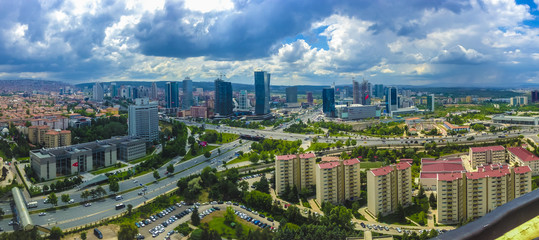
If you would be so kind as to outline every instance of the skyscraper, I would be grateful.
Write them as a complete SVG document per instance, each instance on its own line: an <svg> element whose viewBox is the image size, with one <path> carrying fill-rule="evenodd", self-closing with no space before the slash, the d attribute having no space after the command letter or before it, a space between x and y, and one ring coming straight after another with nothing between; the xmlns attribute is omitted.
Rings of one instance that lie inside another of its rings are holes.
<svg viewBox="0 0 539 240"><path fill-rule="evenodd" d="M103 101L104 95L104 91L102 86L101 83L98 83L96 82L92 90L93 90L93 94L92 99L96 101Z"/></svg>
<svg viewBox="0 0 539 240"><path fill-rule="evenodd" d="M185 110L190 109L190 108L193 104L193 96L192 89L193 91L192 80L188 77L186 77L183 81L183 89L182 106L182 110Z"/></svg>
<svg viewBox="0 0 539 240"><path fill-rule="evenodd" d="M268 114L270 111L269 103L270 99L270 74L264 71L254 71L255 89L255 97L256 101L255 106L255 115L261 115Z"/></svg>
<svg viewBox="0 0 539 240"><path fill-rule="evenodd" d="M531 98L532 102L539 102L539 92L538 90L534 90L532 91L531 92Z"/></svg>
<svg viewBox="0 0 539 240"><path fill-rule="evenodd" d="M378 98L383 98L384 94L384 85L382 84L375 84L374 87L374 96L376 96Z"/></svg>
<svg viewBox="0 0 539 240"><path fill-rule="evenodd" d="M360 87L358 82L354 80L353 81L353 104L361 104L360 95Z"/></svg>
<svg viewBox="0 0 539 240"><path fill-rule="evenodd" d="M157 104L154 102L149 102L149 98L137 98L134 105L130 105L128 109L128 130L129 136L134 136L142 138L149 142L152 141L157 140L159 135L158 122L159 121Z"/></svg>
<svg viewBox="0 0 539 240"><path fill-rule="evenodd" d="M386 112L389 113L398 109L397 89L396 87L395 87L388 87L386 90Z"/></svg>
<svg viewBox="0 0 539 240"><path fill-rule="evenodd" d="M361 90L360 97L361 95L360 103L363 105L370 105L371 96L370 83L366 80L364 79L361 85Z"/></svg>
<svg viewBox="0 0 539 240"><path fill-rule="evenodd" d="M427 96L427 106L428 110L434 112L435 108L435 98L434 94L430 94L432 95Z"/></svg>
<svg viewBox="0 0 539 240"><path fill-rule="evenodd" d="M308 104L313 105L313 96L312 92L306 92L307 102Z"/></svg>
<svg viewBox="0 0 539 240"><path fill-rule="evenodd" d="M118 96L118 91L116 83L111 83L110 88L109 92L110 91L111 98L113 98L117 96Z"/></svg>
<svg viewBox="0 0 539 240"><path fill-rule="evenodd" d="M179 106L179 91L177 82L167 82L166 85L166 106L167 110L172 111L170 110L175 111Z"/></svg>
<svg viewBox="0 0 539 240"><path fill-rule="evenodd" d="M150 93L150 99L155 100L157 100L158 90L157 91L157 86L155 82L152 82Z"/></svg>
<svg viewBox="0 0 539 240"><path fill-rule="evenodd" d="M250 105L247 92L246 90L242 90L239 92L238 103L238 111L249 111L250 109Z"/></svg>
<svg viewBox="0 0 539 240"><path fill-rule="evenodd" d="M334 88L324 88L322 93L323 107L323 112L329 117L335 117L335 95Z"/></svg>
<svg viewBox="0 0 539 240"><path fill-rule="evenodd" d="M295 86L291 86L293 87L287 87L286 90L286 102L289 103L297 103L297 87Z"/></svg>
<svg viewBox="0 0 539 240"><path fill-rule="evenodd" d="M226 82L220 79L216 79L214 83L215 83L215 113L220 115L223 116L229 115L233 113L232 88L231 82Z"/></svg>

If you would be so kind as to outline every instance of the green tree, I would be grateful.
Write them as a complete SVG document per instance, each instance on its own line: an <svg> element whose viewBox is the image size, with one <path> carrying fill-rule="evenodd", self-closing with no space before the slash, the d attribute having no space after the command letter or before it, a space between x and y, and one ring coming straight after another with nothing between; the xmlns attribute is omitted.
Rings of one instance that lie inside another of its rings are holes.
<svg viewBox="0 0 539 240"><path fill-rule="evenodd" d="M432 192L429 197L429 203L432 209L437 209L437 202L436 198Z"/></svg>
<svg viewBox="0 0 539 240"><path fill-rule="evenodd" d="M249 156L249 160L254 164L256 164L260 159L258 154L254 153L253 153Z"/></svg>
<svg viewBox="0 0 539 240"><path fill-rule="evenodd" d="M107 194L106 190L101 186L99 186L96 188L96 192L98 196L103 196Z"/></svg>
<svg viewBox="0 0 539 240"><path fill-rule="evenodd" d="M87 238L87 232L82 232L81 234L81 238L82 240L86 240Z"/></svg>
<svg viewBox="0 0 539 240"><path fill-rule="evenodd" d="M160 177L159 173L155 170L153 173L153 175L156 180L160 178Z"/></svg>
<svg viewBox="0 0 539 240"><path fill-rule="evenodd" d="M167 170L169 173L170 174L174 173L174 168L173 164L169 164L167 167Z"/></svg>
<svg viewBox="0 0 539 240"><path fill-rule="evenodd" d="M70 201L70 197L69 194L62 194L61 197L61 201L65 203L68 203Z"/></svg>
<svg viewBox="0 0 539 240"><path fill-rule="evenodd" d="M51 193L48 195L49 203L52 205L56 206L58 203L58 198L54 192L52 193Z"/></svg>
<svg viewBox="0 0 539 240"><path fill-rule="evenodd" d="M109 180L109 190L112 192L117 192L121 189L120 188L118 181L114 178L111 178L111 180Z"/></svg>
<svg viewBox="0 0 539 240"><path fill-rule="evenodd" d="M50 232L49 239L54 240L60 240L64 235L63 231L59 228L59 227L56 226L52 227Z"/></svg>
<svg viewBox="0 0 539 240"><path fill-rule="evenodd" d="M133 207L133 205L131 204L129 204L127 205L128 215L131 215Z"/></svg>
<svg viewBox="0 0 539 240"><path fill-rule="evenodd" d="M235 213L232 207L228 206L224 215L225 220L225 224L231 225L230 224L234 222L235 222Z"/></svg>
<svg viewBox="0 0 539 240"><path fill-rule="evenodd" d="M242 239L243 235L243 225L241 224L237 224L235 227L235 232L236 236L238 239Z"/></svg>
<svg viewBox="0 0 539 240"><path fill-rule="evenodd" d="M204 154L204 155L206 158L210 158L211 157L211 153L209 151L205 151Z"/></svg>
<svg viewBox="0 0 539 240"><path fill-rule="evenodd" d="M137 227L133 224L124 223L120 225L120 229L118 233L118 240L130 240L134 239L138 231Z"/></svg>
<svg viewBox="0 0 539 240"><path fill-rule="evenodd" d="M0 217L4 215L5 213L5 212L1 207L0 209Z"/></svg>
<svg viewBox="0 0 539 240"><path fill-rule="evenodd" d="M192 225L196 226L200 225L200 220L201 220L198 212L198 208L195 207L192 212L191 217L191 221Z"/></svg>
<svg viewBox="0 0 539 240"><path fill-rule="evenodd" d="M46 192L50 189L49 188L48 185L44 184L46 185L43 185L43 191Z"/></svg>
<svg viewBox="0 0 539 240"><path fill-rule="evenodd" d="M269 194L270 187L268 182L264 174L261 178L260 181L254 183L253 185L254 185L256 190L264 193L268 193Z"/></svg>

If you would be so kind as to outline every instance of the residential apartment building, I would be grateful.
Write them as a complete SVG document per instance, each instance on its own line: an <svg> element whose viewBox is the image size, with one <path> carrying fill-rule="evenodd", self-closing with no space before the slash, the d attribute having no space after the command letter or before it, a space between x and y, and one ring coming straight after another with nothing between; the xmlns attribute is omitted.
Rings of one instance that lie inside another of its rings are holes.
<svg viewBox="0 0 539 240"><path fill-rule="evenodd" d="M471 167L475 168L482 165L486 165L500 163L505 163L505 148L502 146L488 146L484 147L471 147L469 151L469 159Z"/></svg>
<svg viewBox="0 0 539 240"><path fill-rule="evenodd" d="M483 216L487 213L519 196L531 191L531 169L527 166L512 168L505 164L493 164L479 167L477 172L459 173L439 173L437 179L437 222L444 224L453 224L468 219L475 219Z"/></svg>
<svg viewBox="0 0 539 240"><path fill-rule="evenodd" d="M149 142L151 142L158 139L159 135L159 129L158 120L159 122L157 103L155 102L149 102L149 98L137 98L134 105L130 105L128 109L128 130L129 136L142 138Z"/></svg>
<svg viewBox="0 0 539 240"><path fill-rule="evenodd" d="M52 148L71 145L71 131L67 130L62 130L56 129L58 130L51 130L47 131L44 135L44 147L47 148Z"/></svg>
<svg viewBox="0 0 539 240"><path fill-rule="evenodd" d="M360 160L356 158L354 159L331 161L324 161L316 165L315 169L316 183L316 196L317 200L320 204L323 202L330 202L335 204L342 203L346 200L354 200L360 197Z"/></svg>
<svg viewBox="0 0 539 240"><path fill-rule="evenodd" d="M291 188L295 185L298 190L311 187L315 185L315 179L314 172L316 155L313 153L305 153L307 154L288 155L284 155L276 156L275 166L276 176L276 191L278 195L282 195L287 185Z"/></svg>
<svg viewBox="0 0 539 240"><path fill-rule="evenodd" d="M41 126L32 126L28 127L28 136L30 143L35 144L40 144L44 145L45 141L45 133L46 133L50 130L50 126L43 125Z"/></svg>
<svg viewBox="0 0 539 240"><path fill-rule="evenodd" d="M368 210L375 216L379 214L385 215L394 212L399 204L406 207L412 203L412 191L411 164L407 162L401 162L396 164L368 171L367 176L368 206Z"/></svg>
<svg viewBox="0 0 539 240"><path fill-rule="evenodd" d="M514 164L518 164L518 166L528 166L531 168L532 172L532 176L536 176L539 175L539 157L535 155L527 150L521 147L513 147L507 149L509 161Z"/></svg>

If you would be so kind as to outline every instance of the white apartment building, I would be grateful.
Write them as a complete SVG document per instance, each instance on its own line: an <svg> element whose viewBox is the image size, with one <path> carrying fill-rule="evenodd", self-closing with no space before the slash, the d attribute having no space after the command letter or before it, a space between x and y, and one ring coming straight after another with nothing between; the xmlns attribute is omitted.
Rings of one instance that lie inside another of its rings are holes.
<svg viewBox="0 0 539 240"><path fill-rule="evenodd" d="M500 163L505 163L505 148L502 146L488 146L484 147L471 147L469 151L469 157L471 168L475 168L482 165L486 165Z"/></svg>
<svg viewBox="0 0 539 240"><path fill-rule="evenodd" d="M155 102L150 102L148 98L136 98L135 101L135 105L130 105L128 109L128 132L129 136L138 137L150 142L158 139L159 135L159 129L158 120L159 122L157 103Z"/></svg>

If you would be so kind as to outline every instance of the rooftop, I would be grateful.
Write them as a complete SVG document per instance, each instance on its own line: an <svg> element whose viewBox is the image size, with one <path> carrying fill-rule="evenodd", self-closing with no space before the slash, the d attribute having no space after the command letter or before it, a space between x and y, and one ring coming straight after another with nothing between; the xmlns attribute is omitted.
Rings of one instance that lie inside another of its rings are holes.
<svg viewBox="0 0 539 240"><path fill-rule="evenodd" d="M397 171L398 170L403 170L408 168L412 166L409 162L400 162L396 164Z"/></svg>
<svg viewBox="0 0 539 240"><path fill-rule="evenodd" d="M311 158L313 158L317 156L313 153L307 153L303 154L301 154L298 156L302 159Z"/></svg>
<svg viewBox="0 0 539 240"><path fill-rule="evenodd" d="M535 155L527 150L521 147L512 147L507 149L510 152L520 159L525 162L534 161L535 161L539 160L539 157Z"/></svg>
<svg viewBox="0 0 539 240"><path fill-rule="evenodd" d="M320 169L330 169L340 165L340 162L330 161L328 162L320 163L319 166Z"/></svg>
<svg viewBox="0 0 539 240"><path fill-rule="evenodd" d="M452 181L457 180L462 178L462 174L460 173L438 173L437 176L437 180L442 181Z"/></svg>
<svg viewBox="0 0 539 240"><path fill-rule="evenodd" d="M521 167L516 167L514 168L514 172L517 174L523 174L529 172L531 172L532 171L530 167L528 166L519 166Z"/></svg>
<svg viewBox="0 0 539 240"><path fill-rule="evenodd" d="M464 167L463 167L461 163L451 163L440 162L442 163L434 164L430 164L422 165L421 170L421 172L432 173L437 172L435 173L452 172L459 172L466 171Z"/></svg>
<svg viewBox="0 0 539 240"><path fill-rule="evenodd" d="M291 155L282 155L276 156L276 160L288 160L295 159L296 157L296 155L289 154Z"/></svg>
<svg viewBox="0 0 539 240"><path fill-rule="evenodd" d="M360 163L359 159L355 158L353 159L344 160L343 163L345 165L352 165Z"/></svg>
<svg viewBox="0 0 539 240"><path fill-rule="evenodd" d="M386 166L384 167L383 167L371 170L371 171L375 177L376 176L386 175L394 170L393 169L391 166Z"/></svg>
<svg viewBox="0 0 539 240"><path fill-rule="evenodd" d="M338 161L340 160L339 157L335 157L327 156L326 157L322 157L321 160L322 161Z"/></svg>
<svg viewBox="0 0 539 240"><path fill-rule="evenodd" d="M502 146L488 146L484 147L474 147L470 148L470 151L475 152L479 152L492 151L503 151L506 149Z"/></svg>

